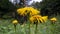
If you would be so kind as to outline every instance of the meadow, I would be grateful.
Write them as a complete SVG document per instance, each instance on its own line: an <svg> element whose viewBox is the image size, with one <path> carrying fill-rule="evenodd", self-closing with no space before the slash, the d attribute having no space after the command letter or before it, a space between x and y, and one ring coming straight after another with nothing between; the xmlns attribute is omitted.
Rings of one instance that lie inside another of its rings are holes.
<svg viewBox="0 0 60 34"><path fill-rule="evenodd" d="M60 16L56 16L57 20L58 18L57 23L56 21L53 25L49 19L46 23L39 23L36 31L37 31L37 33L35 32L36 26L36 24L30 24L30 28L29 25L29 21L27 21L27 23L22 25L18 24L16 26L16 31L13 24L12 23L13 18L9 19L0 19L0 34L60 34Z"/></svg>

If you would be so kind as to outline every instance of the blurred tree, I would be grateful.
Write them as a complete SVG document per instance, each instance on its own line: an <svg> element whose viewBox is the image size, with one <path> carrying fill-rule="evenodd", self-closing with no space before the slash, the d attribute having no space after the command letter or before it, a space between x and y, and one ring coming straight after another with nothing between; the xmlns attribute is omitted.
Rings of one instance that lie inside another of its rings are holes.
<svg viewBox="0 0 60 34"><path fill-rule="evenodd" d="M44 15L49 15L49 16L53 15L57 15L57 13L60 13L60 0L44 0L40 3L41 5L41 14Z"/></svg>
<svg viewBox="0 0 60 34"><path fill-rule="evenodd" d="M10 12L14 12L16 8L14 5L7 0L0 0L0 17L1 17L6 14L8 15Z"/></svg>
<svg viewBox="0 0 60 34"><path fill-rule="evenodd" d="M17 2L17 0L15 6L13 3L8 0L0 0L0 17L1 19L4 15L7 19L7 16L5 15L13 16L11 17L16 18L16 16L17 12L16 12L18 8L24 7L23 6L24 4L24 0L20 0L20 3ZM17 3L18 3L18 4L17 5ZM23 3L23 4L22 5L22 3Z"/></svg>
<svg viewBox="0 0 60 34"><path fill-rule="evenodd" d="M32 5L33 6L38 9L40 9L41 5L40 7L40 2L35 2L37 3L33 2Z"/></svg>
<svg viewBox="0 0 60 34"><path fill-rule="evenodd" d="M42 2L37 2L32 4L33 6L39 9L41 9L41 14L44 15L49 15L47 16L55 15L53 16L57 15L58 12L60 15L60 0L42 0Z"/></svg>
<svg viewBox="0 0 60 34"><path fill-rule="evenodd" d="M26 0L20 0L20 5L23 5L25 1Z"/></svg>

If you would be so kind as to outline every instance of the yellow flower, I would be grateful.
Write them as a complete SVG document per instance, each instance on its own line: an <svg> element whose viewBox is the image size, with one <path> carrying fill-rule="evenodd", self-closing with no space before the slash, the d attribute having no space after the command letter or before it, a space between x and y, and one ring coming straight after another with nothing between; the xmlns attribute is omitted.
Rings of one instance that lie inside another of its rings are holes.
<svg viewBox="0 0 60 34"><path fill-rule="evenodd" d="M58 19L54 17L50 19L52 22L56 22L57 20Z"/></svg>
<svg viewBox="0 0 60 34"><path fill-rule="evenodd" d="M48 19L48 16L43 16L42 18L44 21L45 23Z"/></svg>
<svg viewBox="0 0 60 34"><path fill-rule="evenodd" d="M17 24L19 22L17 20L13 20L12 22L13 24Z"/></svg>
<svg viewBox="0 0 60 34"><path fill-rule="evenodd" d="M28 15L29 12L29 16L31 16L35 15L40 14L40 10L39 12L38 10L33 8L34 7L26 7L18 9L17 8L17 13L24 16L24 15Z"/></svg>
<svg viewBox="0 0 60 34"><path fill-rule="evenodd" d="M48 20L48 16L43 16L39 15L35 15L31 17L30 16L30 21L33 23L37 21L37 23L41 23L40 22L42 23L47 21Z"/></svg>
<svg viewBox="0 0 60 34"><path fill-rule="evenodd" d="M42 16L38 15L33 15L35 16L30 17L30 20L33 24L34 22L37 23L43 22Z"/></svg>

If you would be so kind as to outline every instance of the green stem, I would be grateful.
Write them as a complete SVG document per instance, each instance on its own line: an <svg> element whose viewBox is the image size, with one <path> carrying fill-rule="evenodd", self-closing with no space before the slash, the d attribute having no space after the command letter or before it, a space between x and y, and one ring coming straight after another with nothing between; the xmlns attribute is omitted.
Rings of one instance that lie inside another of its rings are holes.
<svg viewBox="0 0 60 34"><path fill-rule="evenodd" d="M38 28L37 30L38 24L37 22L36 25L35 34L37 34Z"/></svg>
<svg viewBox="0 0 60 34"><path fill-rule="evenodd" d="M25 34L27 34L26 31L26 25L24 23L24 26Z"/></svg>
<svg viewBox="0 0 60 34"><path fill-rule="evenodd" d="M29 24L29 34L30 34L30 22Z"/></svg>
<svg viewBox="0 0 60 34"><path fill-rule="evenodd" d="M54 22L52 25L53 30L52 28L53 31L53 34L54 34L56 27Z"/></svg>
<svg viewBox="0 0 60 34"><path fill-rule="evenodd" d="M16 24L14 24L14 30L15 34L16 34Z"/></svg>

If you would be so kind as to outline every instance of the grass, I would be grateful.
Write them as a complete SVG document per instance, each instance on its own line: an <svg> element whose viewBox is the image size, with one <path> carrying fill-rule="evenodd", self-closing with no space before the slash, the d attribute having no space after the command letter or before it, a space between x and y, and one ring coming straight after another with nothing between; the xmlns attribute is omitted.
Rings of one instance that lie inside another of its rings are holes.
<svg viewBox="0 0 60 34"><path fill-rule="evenodd" d="M16 31L15 33L14 25L11 23L12 19L1 19L0 22L0 34L30 34L28 33L33 34L35 34L35 30L36 26L35 28L36 25L35 24L31 24L30 27L29 29L29 22L26 22L28 23L23 25L17 24ZM52 23L48 20L46 23L42 23L38 24L37 30L37 34L60 34L60 20L59 20L54 24L50 24ZM58 18L59 18L59 17L58 16Z"/></svg>

